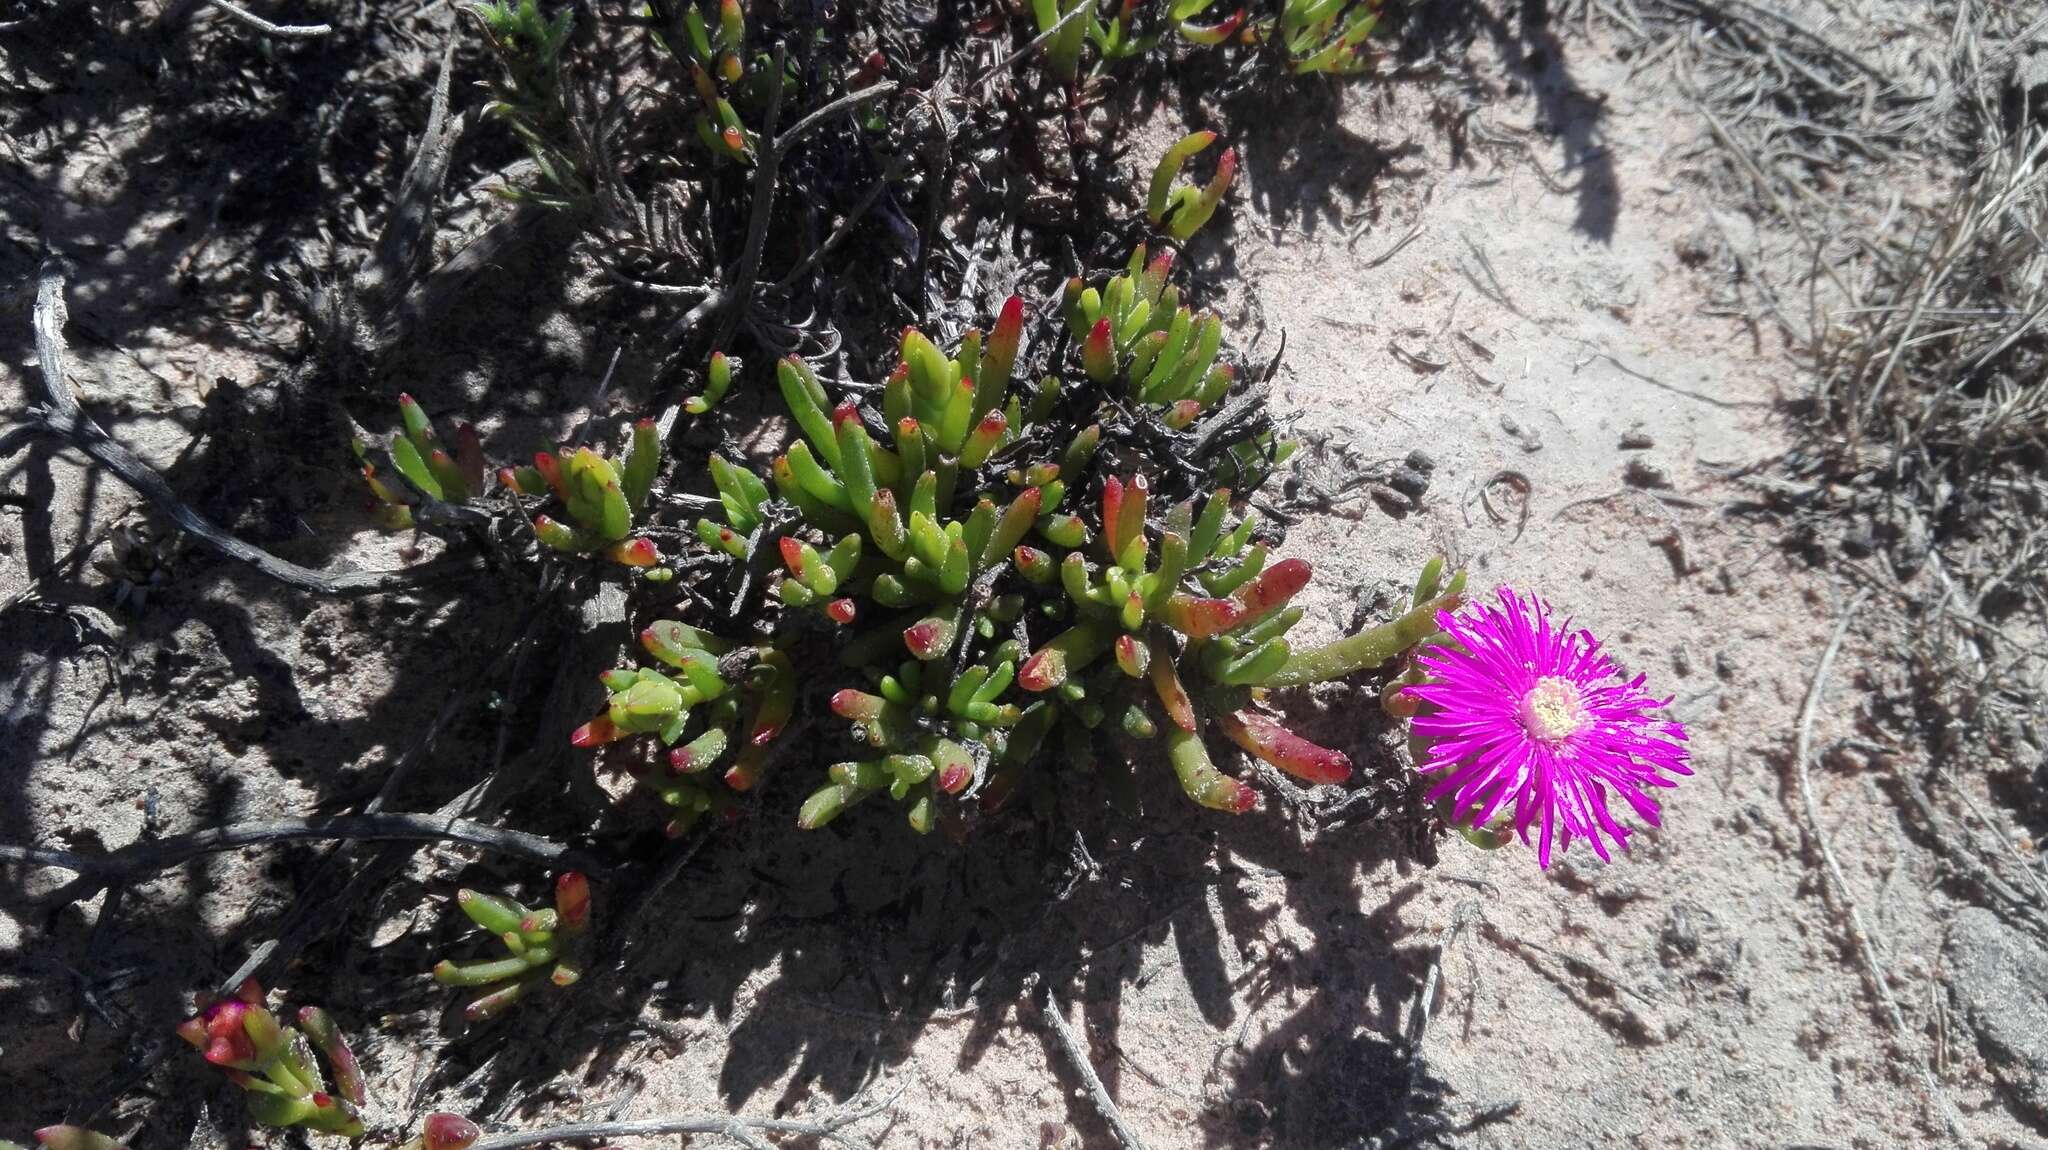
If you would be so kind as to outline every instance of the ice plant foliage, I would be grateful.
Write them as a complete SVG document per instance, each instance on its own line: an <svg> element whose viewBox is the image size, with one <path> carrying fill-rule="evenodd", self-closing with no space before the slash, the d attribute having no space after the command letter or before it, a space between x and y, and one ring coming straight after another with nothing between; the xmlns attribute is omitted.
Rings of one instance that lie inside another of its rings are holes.
<svg viewBox="0 0 2048 1150"><path fill-rule="evenodd" d="M1048 68L1057 79L1070 82L1077 78L1082 47L1089 38L1096 18L1090 13L1060 23L1078 7L1093 6L1094 0L1030 0L1039 35L1058 28L1044 47L1044 56Z"/></svg>
<svg viewBox="0 0 2048 1150"><path fill-rule="evenodd" d="M657 29L656 40L687 71L699 106L693 125L701 143L713 156L751 164L757 140L755 134L746 128L734 104L742 87L753 78L745 57L746 23L739 0L717 0L715 20L707 21L696 0L663 0L648 7Z"/></svg>
<svg viewBox="0 0 2048 1150"><path fill-rule="evenodd" d="M1223 18L1207 24L1200 23L1196 20L1213 8L1218 0L1172 0L1167 13L1167 18L1179 35L1191 43L1203 46L1216 46L1224 43L1245 28L1246 9L1239 7Z"/></svg>
<svg viewBox="0 0 2048 1150"><path fill-rule="evenodd" d="M547 548L566 553L597 553L614 563L637 568L652 568L662 558L652 539L633 535L637 518L645 512L648 496L661 464L662 445L654 420L642 419L633 426L630 444L622 460L615 462L589 447L537 452L532 466L501 470L500 479L529 496L554 495L568 523L542 512L531 521L536 538Z"/></svg>
<svg viewBox="0 0 2048 1150"><path fill-rule="evenodd" d="M572 30L573 13L566 5L552 21L541 15L535 0L487 0L462 6L475 17L502 69L491 85L494 99L485 112L507 124L525 145L542 181L539 189L508 185L499 190L505 197L564 207L589 195L588 175L578 170L561 84L562 56Z"/></svg>
<svg viewBox="0 0 2048 1150"><path fill-rule="evenodd" d="M413 526L412 507L426 500L460 504L487 491L486 470L477 429L468 423L457 423L452 454L437 435L428 416L410 394L400 394L399 403L402 430L391 437L382 471L367 444L359 438L352 445L364 478L377 502L377 521L385 530L400 530Z"/></svg>
<svg viewBox="0 0 2048 1150"><path fill-rule="evenodd" d="M713 352L709 360L706 371L706 384L703 391L685 401L684 410L693 415L703 415L719 405L728 390L734 374L741 367L739 359L726 356L724 352Z"/></svg>
<svg viewBox="0 0 2048 1150"><path fill-rule="evenodd" d="M1079 345L1081 369L1090 381L1110 385L1110 394L1155 413L1166 429L1183 431L1214 410L1238 383L1237 368L1219 358L1223 342L1222 321L1212 313L1196 313L1181 301L1179 288L1169 283L1175 255L1169 248L1148 259L1145 245L1136 247L1124 272L1096 287L1075 276L1064 287L1063 314L1073 340ZM1218 483L1246 493L1256 491L1296 447L1266 431L1233 437L1212 476Z"/></svg>
<svg viewBox="0 0 2048 1150"><path fill-rule="evenodd" d="M1021 298L1007 300L987 335L970 328L950 353L914 328L903 331L897 364L874 394L879 410L832 397L807 362L793 356L777 365L778 387L799 435L763 477L716 454L708 462L720 512L695 524L700 544L739 563L780 558L778 639L740 642L669 620L651 626L642 644L668 666L607 673L608 709L574 736L588 747L653 733L669 748L667 766L641 760L630 769L674 811L671 834L728 803L704 773L737 750L723 776L729 789L747 790L794 706L793 644L822 635L837 647L839 683L829 702L855 750L801 806L800 825L822 827L856 804L887 792L921 833L977 797L985 811L1021 793L1045 796L1058 768L1069 778L1094 766L1116 786L1133 757L1170 765L1187 796L1210 809L1241 813L1257 804L1255 791L1219 765L1215 749L1233 745L1312 785L1340 782L1351 770L1345 755L1295 735L1260 707L1259 687L1326 679L1392 659L1435 629L1431 616L1367 633L1366 648L1295 652L1285 635L1303 615L1289 603L1311 577L1306 561L1278 560L1245 502L1288 453L1257 420L1215 430L1212 469L1247 486L1198 488L1192 497L1154 500L1151 475L1099 465L1109 426L1142 442L1198 434L1238 384L1218 317L1182 305L1169 251L1149 260L1141 246L1125 272L1094 288L1077 279L1066 290L1067 346L1043 372L1018 372L1027 318Z"/></svg>
<svg viewBox="0 0 2048 1150"><path fill-rule="evenodd" d="M1413 722L1414 737L1428 748L1416 767L1434 780L1427 797L1450 802L1453 824L1483 828L1501 814L1526 845L1533 829L1538 862L1545 867L1580 837L1605 861L1608 842L1625 849L1630 831L1608 810L1609 793L1617 794L1646 824L1658 826L1660 809L1646 789L1676 786L1676 776L1690 775L1683 725L1658 714L1669 703L1646 694L1642 675L1627 680L1588 631L1552 621L1550 607L1541 599L1502 588L1498 605L1476 604L1461 614L1441 613L1444 641L1421 649L1415 662L1427 679L1404 690L1424 704Z"/></svg>
<svg viewBox="0 0 2048 1150"><path fill-rule="evenodd" d="M1161 14L1163 22L1142 19L1138 0L1120 0L1107 6L1083 0L1031 0L1038 32L1060 26L1045 48L1047 66L1056 78L1069 83L1078 78L1083 49L1092 42L1099 57L1097 73L1111 64L1140 57L1159 45L1162 30L1170 27L1183 42L1204 48L1239 42L1248 45L1275 44L1275 56L1291 74L1355 75L1369 71L1373 62L1365 44L1379 23L1381 0L1283 0L1278 14L1252 19L1245 5L1220 5L1218 0L1169 0ZM1061 26L1059 21L1084 4L1092 11Z"/></svg>
<svg viewBox="0 0 2048 1150"><path fill-rule="evenodd" d="M714 767L730 790L749 791L763 775L771 747L793 713L797 685L794 668L786 654L772 647L736 643L674 620L658 620L641 631L641 646L668 669L617 668L600 677L610 695L605 711L572 733L573 745L592 748L641 734L655 734L668 751L658 764L634 761L628 769L672 811L666 833L679 837L707 813L729 811L726 797L705 783Z"/></svg>
<svg viewBox="0 0 2048 1150"><path fill-rule="evenodd" d="M1367 71L1373 60L1365 51L1365 43L1380 19L1380 0L1286 0L1277 23L1277 38L1287 53L1290 70L1297 74L1318 73L1345 75ZM1261 33L1269 33L1275 30L1268 24Z"/></svg>
<svg viewBox="0 0 2048 1150"><path fill-rule="evenodd" d="M566 523L543 510L533 518L534 535L544 547L558 552L599 554L613 563L654 573L661 556L652 539L632 535L662 463L662 449L654 420L640 420L633 428L624 459L614 462L590 447L537 452L532 466L489 470L476 427L458 422L451 451L438 436L430 419L412 396L401 394L399 404L402 430L391 437L388 448L373 448L359 438L351 444L363 476L377 502L376 521L388 531L414 526L416 509L428 504L471 504L491 491L493 478L500 492L536 497L555 496ZM724 357L715 357L710 377L714 404L730 379L719 371Z"/></svg>
<svg viewBox="0 0 2048 1150"><path fill-rule="evenodd" d="M1183 185L1176 187L1174 181L1189 159L1207 149L1217 139L1214 131L1198 131L1184 137L1168 148L1154 169L1148 189L1147 212L1149 222L1176 240L1187 241L1211 218L1233 180L1237 163L1236 151L1227 148L1222 154L1213 177L1206 186Z"/></svg>
<svg viewBox="0 0 2048 1150"><path fill-rule="evenodd" d="M586 876L568 871L556 879L555 906L550 909L531 909L511 900L468 889L459 890L456 903L471 921L495 937L506 953L504 958L459 964L444 958L432 971L435 980L444 985L485 989L465 1007L465 1017L472 1022L495 1017L543 982L565 987L580 979L579 959L573 952L589 927L590 893Z"/></svg>
<svg viewBox="0 0 2048 1150"><path fill-rule="evenodd" d="M177 1033L246 1092L249 1113L261 1124L276 1127L297 1127L354 1138L364 1133L359 1111L367 1102L366 1087L353 1054L331 1018L317 1006L300 1010L297 1027L284 1025L266 1006L263 990L251 979L232 997L215 1001L201 1000L199 1013L178 1026ZM313 1056L316 1048L326 1060L335 1084L330 1091ZM91 1141L57 1142L44 1138L46 1146L91 1148L101 1145Z"/></svg>

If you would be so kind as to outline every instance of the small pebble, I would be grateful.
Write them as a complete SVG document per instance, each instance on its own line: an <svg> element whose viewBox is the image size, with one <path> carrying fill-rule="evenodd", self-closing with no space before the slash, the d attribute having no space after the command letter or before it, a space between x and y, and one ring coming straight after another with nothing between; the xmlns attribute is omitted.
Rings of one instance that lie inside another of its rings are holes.
<svg viewBox="0 0 2048 1150"><path fill-rule="evenodd" d="M1673 486L1667 472L1661 467L1639 458L1630 460L1623 473L1623 480L1631 486L1649 489L1667 489Z"/></svg>

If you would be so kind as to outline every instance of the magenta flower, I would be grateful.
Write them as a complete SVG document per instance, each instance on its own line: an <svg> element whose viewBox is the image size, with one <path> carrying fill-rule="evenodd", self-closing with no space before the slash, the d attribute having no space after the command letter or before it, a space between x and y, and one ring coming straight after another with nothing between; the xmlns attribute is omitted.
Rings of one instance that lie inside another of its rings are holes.
<svg viewBox="0 0 2048 1150"><path fill-rule="evenodd" d="M1625 849L1630 831L1609 814L1608 791L1619 794L1645 823L1659 826L1659 808L1644 788L1676 786L1674 775L1690 775L1683 726L1655 715L1670 701L1653 699L1642 688L1643 676L1627 681L1588 631L1551 623L1548 604L1501 588L1499 608L1476 603L1461 616L1441 612L1438 620L1456 643L1424 649L1417 658L1432 680L1406 689L1429 705L1413 722L1414 733L1429 744L1427 761L1416 764L1420 772L1437 777L1427 796L1432 801L1454 796L1453 822L1484 827L1512 800L1511 824L1526 845L1533 825L1540 828L1536 848L1540 866L1549 867L1554 844L1561 855L1575 838L1585 837L1602 861L1610 859L1602 837Z"/></svg>

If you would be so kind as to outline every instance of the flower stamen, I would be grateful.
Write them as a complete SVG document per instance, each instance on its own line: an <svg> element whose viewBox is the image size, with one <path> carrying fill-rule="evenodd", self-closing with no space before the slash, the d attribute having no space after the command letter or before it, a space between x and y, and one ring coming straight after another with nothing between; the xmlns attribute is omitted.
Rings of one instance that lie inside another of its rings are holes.
<svg viewBox="0 0 2048 1150"><path fill-rule="evenodd" d="M1518 719L1531 737L1552 744L1561 743L1585 728L1589 720L1589 715L1578 687L1569 680L1554 676L1547 676L1540 679L1522 700L1518 709Z"/></svg>

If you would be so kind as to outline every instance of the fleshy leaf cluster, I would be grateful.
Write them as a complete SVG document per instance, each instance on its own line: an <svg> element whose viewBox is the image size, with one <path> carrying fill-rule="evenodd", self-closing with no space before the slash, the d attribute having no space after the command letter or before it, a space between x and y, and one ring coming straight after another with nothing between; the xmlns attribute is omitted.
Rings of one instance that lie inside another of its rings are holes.
<svg viewBox="0 0 2048 1150"><path fill-rule="evenodd" d="M472 922L495 937L506 954L502 958L462 963L444 959L431 971L436 981L447 986L484 988L465 1008L465 1018L474 1022L497 1016L542 983L568 987L581 977L575 948L588 931L591 895L585 875L568 871L556 879L554 908L531 909L509 899L469 889L459 890L456 903Z"/></svg>
<svg viewBox="0 0 2048 1150"><path fill-rule="evenodd" d="M410 394L400 394L399 403L402 431L392 434L386 451L388 470L380 471L365 441L358 439L351 443L363 476L377 502L376 520L385 530L400 530L414 526L413 507L426 500L460 504L487 491L486 469L479 435L473 424L457 423L452 454L438 436L429 417Z"/></svg>
<svg viewBox="0 0 2048 1150"><path fill-rule="evenodd" d="M300 1128L351 1137L364 1133L360 1110L368 1103L365 1082L352 1052L330 1015L316 1006L299 1010L296 1027L284 1024L266 1007L263 989L250 979L231 997L213 1001L201 1000L199 1013L178 1026L176 1033L244 1090L250 1115L264 1126ZM325 1084L314 1051L325 1057L334 1081L332 1090ZM89 1148L95 1143L83 1140L73 1144Z"/></svg>
<svg viewBox="0 0 2048 1150"><path fill-rule="evenodd" d="M654 420L637 421L625 457L616 463L590 447L537 451L532 466L501 470L500 479L530 497L552 494L569 522L564 522L544 512L536 515L531 523L538 541L555 551L580 554L599 553L612 562L631 567L650 568L661 562L659 550L650 538L633 535L637 520L644 514L650 491L661 465L662 443Z"/></svg>
<svg viewBox="0 0 2048 1150"><path fill-rule="evenodd" d="M778 387L798 435L762 476L717 454L708 464L720 511L695 524L702 545L739 563L770 545L785 571L775 590L785 622L766 643L729 640L674 620L654 624L642 644L668 667L609 672L607 712L575 735L587 747L649 733L671 747L669 769L634 768L678 814L672 832L723 804L694 778L736 746L742 695L753 693L755 713L726 783L745 790L793 705L792 652L827 635L843 679L829 700L857 753L836 763L799 812L801 826L818 827L883 792L905 805L907 822L923 833L972 798L992 809L1021 791L1042 792L1049 763L1123 762L1142 744L1159 744L1189 797L1218 811L1250 810L1257 795L1216 763L1210 742L1229 743L1311 784L1340 782L1350 771L1345 755L1296 735L1260 707L1260 689L1349 672L1360 660L1343 649L1297 652L1286 637L1303 613L1289 604L1311 577L1305 560L1276 560L1258 517L1242 499L1266 480L1291 449L1257 422L1206 427L1239 385L1219 318L1182 304L1169 251L1152 258L1140 247L1125 270L1098 285L1068 284L1047 369L1022 372L1026 326L1022 300L1008 299L987 336L970 328L950 354L915 327L902 333L896 366L868 399L834 399L809 364L794 356L777 364ZM1103 460L1107 426L1129 435L1218 439L1213 470L1192 495L1161 506L1146 470Z"/></svg>

